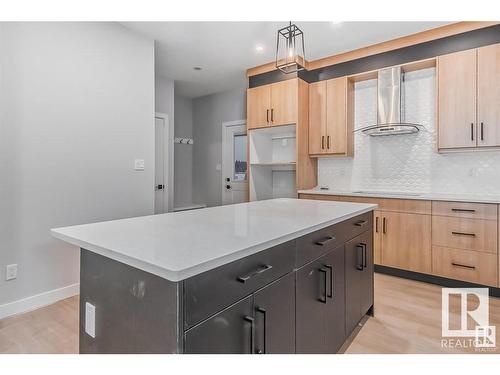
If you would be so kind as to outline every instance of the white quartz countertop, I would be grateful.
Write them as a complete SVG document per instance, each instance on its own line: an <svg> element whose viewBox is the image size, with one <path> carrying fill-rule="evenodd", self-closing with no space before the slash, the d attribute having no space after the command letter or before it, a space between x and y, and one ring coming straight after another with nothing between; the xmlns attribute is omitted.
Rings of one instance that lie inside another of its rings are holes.
<svg viewBox="0 0 500 375"><path fill-rule="evenodd" d="M354 196L363 197L386 198L406 199L423 200L446 201L462 202L485 203L500 204L500 195L462 194L420 193L388 191L364 190L345 191L341 190L322 190L315 188L316 189L304 190L299 190L298 193L303 194L333 195L340 196Z"/></svg>
<svg viewBox="0 0 500 375"><path fill-rule="evenodd" d="M179 281L258 252L268 248L375 209L377 205L371 204L290 199L275 199L269 200L195 210L140 217L51 229L53 236L77 246L175 282Z"/></svg>

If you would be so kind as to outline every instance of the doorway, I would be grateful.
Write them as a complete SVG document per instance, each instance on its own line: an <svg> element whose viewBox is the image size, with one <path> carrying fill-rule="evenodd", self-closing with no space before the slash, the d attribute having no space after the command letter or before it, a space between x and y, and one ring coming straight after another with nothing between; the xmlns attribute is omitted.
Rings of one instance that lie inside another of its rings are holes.
<svg viewBox="0 0 500 375"><path fill-rule="evenodd" d="M155 113L155 179L154 214L160 214L165 213L171 210L173 201L173 158L172 135L169 126L168 115L160 113Z"/></svg>
<svg viewBox="0 0 500 375"><path fill-rule="evenodd" d="M247 151L247 140L246 121L240 120L241 121L226 122L222 123L222 192L222 205L240 203L248 201Z"/></svg>

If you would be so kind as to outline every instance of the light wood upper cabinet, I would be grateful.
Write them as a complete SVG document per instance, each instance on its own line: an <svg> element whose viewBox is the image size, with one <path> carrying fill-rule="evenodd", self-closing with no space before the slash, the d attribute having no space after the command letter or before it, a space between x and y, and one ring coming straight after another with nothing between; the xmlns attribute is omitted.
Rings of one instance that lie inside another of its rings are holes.
<svg viewBox="0 0 500 375"><path fill-rule="evenodd" d="M278 125L285 125L297 123L298 107L297 99L298 100L298 79L292 79L276 83L271 85L271 109L270 117L271 125L277 126Z"/></svg>
<svg viewBox="0 0 500 375"><path fill-rule="evenodd" d="M477 104L478 142L478 146L482 147L491 146L500 146L500 44L479 48L477 51L477 62L478 66L477 73Z"/></svg>
<svg viewBox="0 0 500 375"><path fill-rule="evenodd" d="M247 90L247 125L248 129L292 124L297 123L298 115L298 79L291 79L285 81L251 88Z"/></svg>
<svg viewBox="0 0 500 375"><path fill-rule="evenodd" d="M251 88L247 90L247 126L249 129L263 127L268 125L270 120L271 94L271 90L270 85L258 86L260 87Z"/></svg>
<svg viewBox="0 0 500 375"><path fill-rule="evenodd" d="M382 218L381 229L379 223L379 228L382 232L381 237L381 264L387 266L418 272L427 273L431 272L431 215L412 214L395 212L383 212Z"/></svg>
<svg viewBox="0 0 500 375"><path fill-rule="evenodd" d="M438 100L439 142L438 147L442 149L476 147L476 49L464 51L450 54L438 57Z"/></svg>
<svg viewBox="0 0 500 375"><path fill-rule="evenodd" d="M327 110L326 105L327 86L326 81L320 81L309 85L309 154L322 154L325 150L326 119Z"/></svg>
<svg viewBox="0 0 500 375"><path fill-rule="evenodd" d="M309 89L309 154L314 156L329 155L352 155L352 148L350 145L352 138L349 133L352 129L348 124L347 102L348 86L348 81L347 76L310 84Z"/></svg>

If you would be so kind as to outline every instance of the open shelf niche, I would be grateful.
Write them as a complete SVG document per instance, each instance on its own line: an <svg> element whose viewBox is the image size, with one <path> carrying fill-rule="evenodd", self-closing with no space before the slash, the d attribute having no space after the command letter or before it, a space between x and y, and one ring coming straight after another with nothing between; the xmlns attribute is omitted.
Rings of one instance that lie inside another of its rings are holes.
<svg viewBox="0 0 500 375"><path fill-rule="evenodd" d="M293 197L297 197L296 180L296 164L297 158L296 135L296 125L288 125L266 128L254 129L249 132L249 177L250 201L278 198Z"/></svg>

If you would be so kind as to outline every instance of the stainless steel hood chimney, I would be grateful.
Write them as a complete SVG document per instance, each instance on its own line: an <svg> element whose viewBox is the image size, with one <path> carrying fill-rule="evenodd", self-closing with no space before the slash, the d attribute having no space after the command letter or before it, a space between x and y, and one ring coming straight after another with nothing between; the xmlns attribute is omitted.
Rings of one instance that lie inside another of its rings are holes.
<svg viewBox="0 0 500 375"><path fill-rule="evenodd" d="M419 131L420 125L416 124L407 123L402 120L402 75L402 67L386 68L378 71L377 104L377 125L369 126L359 130L366 134L373 136L406 134L415 133Z"/></svg>

